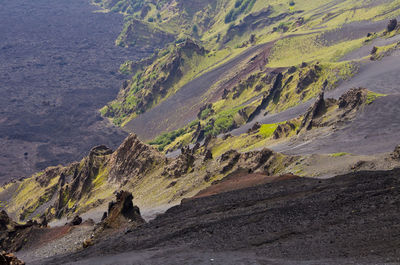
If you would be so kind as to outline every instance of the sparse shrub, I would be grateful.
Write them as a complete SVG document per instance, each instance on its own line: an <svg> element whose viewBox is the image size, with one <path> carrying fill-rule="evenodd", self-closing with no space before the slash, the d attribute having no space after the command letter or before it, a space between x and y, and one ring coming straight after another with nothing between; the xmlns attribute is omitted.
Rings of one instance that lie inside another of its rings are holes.
<svg viewBox="0 0 400 265"><path fill-rule="evenodd" d="M184 134L185 134L186 131L183 129L179 129L174 131L165 133L162 134L152 141L148 143L151 145L156 145L159 151L163 151L166 146L172 143L175 139Z"/></svg>

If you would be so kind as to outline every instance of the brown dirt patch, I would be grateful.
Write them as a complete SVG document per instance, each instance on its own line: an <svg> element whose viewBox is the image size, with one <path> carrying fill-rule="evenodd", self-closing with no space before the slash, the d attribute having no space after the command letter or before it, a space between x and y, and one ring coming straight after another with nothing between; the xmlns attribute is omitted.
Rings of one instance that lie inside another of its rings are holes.
<svg viewBox="0 0 400 265"><path fill-rule="evenodd" d="M234 173L228 176L222 180L217 182L209 187L201 191L193 197L193 199L198 198L210 196L226 192L247 188L265 184L285 180L297 178L297 176L289 174L278 176L268 176L264 174L258 173L247 174L242 172L237 172L239 173Z"/></svg>

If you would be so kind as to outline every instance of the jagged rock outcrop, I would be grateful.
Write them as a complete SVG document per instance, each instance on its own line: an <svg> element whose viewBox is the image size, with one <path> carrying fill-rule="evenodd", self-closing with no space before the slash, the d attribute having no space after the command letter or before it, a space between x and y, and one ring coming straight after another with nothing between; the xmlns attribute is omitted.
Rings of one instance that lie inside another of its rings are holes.
<svg viewBox="0 0 400 265"><path fill-rule="evenodd" d="M121 191L116 194L116 201L110 202L108 207L107 216L103 221L102 219L101 225L106 228L119 228L125 225L129 224L130 227L136 227L145 223L144 219L141 217L140 210L137 206L133 205L133 195L129 192L125 191Z"/></svg>
<svg viewBox="0 0 400 265"><path fill-rule="evenodd" d="M214 114L214 111L212 107L212 106L211 102L210 104L207 104L200 108L199 112L198 112L197 116L200 121L200 119L204 120L213 114Z"/></svg>
<svg viewBox="0 0 400 265"><path fill-rule="evenodd" d="M11 252L15 252L20 250L26 243L28 239L32 236L32 232L36 229L40 229L40 225L35 221L30 220L25 224L19 224L13 221L4 210L0 212L0 226L1 224L0 233L0 248L5 251Z"/></svg>
<svg viewBox="0 0 400 265"><path fill-rule="evenodd" d="M122 46L130 47L134 47L146 51L150 51L156 48L162 48L168 43L174 41L174 35L170 34L166 32L153 27L146 23L136 19L132 19L128 24L126 24L122 32L117 40L117 45Z"/></svg>
<svg viewBox="0 0 400 265"><path fill-rule="evenodd" d="M317 65L314 66L314 67L308 70L305 74L301 76L296 89L296 93L300 94L302 92L310 85L315 82L318 78L319 74L321 70L321 67Z"/></svg>
<svg viewBox="0 0 400 265"><path fill-rule="evenodd" d="M220 168L221 168L220 173L226 173L234 171L232 170L245 169L250 172L254 172L258 171L268 175L274 174L278 166L282 166L288 161L283 160L279 161L279 155L275 153L269 149L265 148L259 151L253 151L245 153L240 153L235 150L230 150L225 153L219 158Z"/></svg>
<svg viewBox="0 0 400 265"><path fill-rule="evenodd" d="M85 239L82 244L82 248L87 248L106 238L110 235L118 231L129 229L134 229L144 224L145 224L145 220L141 216L139 208L133 204L133 194L127 191L122 190L114 193L117 200L109 201L107 212L104 212L101 222L97 224L93 230L90 237Z"/></svg>
<svg viewBox="0 0 400 265"><path fill-rule="evenodd" d="M25 265L25 261L24 263L23 261L18 259L14 254L3 251L4 252L0 253L0 265Z"/></svg>
<svg viewBox="0 0 400 265"><path fill-rule="evenodd" d="M312 107L311 106L305 114L301 124L300 129L301 131L304 127L306 130L310 130L313 126L313 123L314 119L318 118L326 112L326 107L327 109L326 103L324 99L324 92L321 92Z"/></svg>
<svg viewBox="0 0 400 265"><path fill-rule="evenodd" d="M206 149L204 153L204 161L207 161L213 159L213 156L211 150L207 149Z"/></svg>
<svg viewBox="0 0 400 265"><path fill-rule="evenodd" d="M347 112L354 110L360 106L365 102L367 95L368 92L366 88L355 88L351 89L342 95L339 99L339 103L338 104L339 108Z"/></svg>
<svg viewBox="0 0 400 265"><path fill-rule="evenodd" d="M250 134L251 133L253 133L258 132L261 127L261 126L259 122L257 122L246 132Z"/></svg>
<svg viewBox="0 0 400 265"><path fill-rule="evenodd" d="M131 115L135 115L143 113L157 104L170 93L171 88L178 82L185 72L190 70L185 62L189 58L195 53L202 56L207 52L204 48L200 46L190 39L186 39L183 43L178 44L173 50L166 49L159 53L167 53L159 56L149 65L143 64L143 68L139 69L134 73L130 81L126 82L127 86L123 86L116 99L107 105L102 111L102 116L113 118L115 123L119 125L130 120Z"/></svg>
<svg viewBox="0 0 400 265"><path fill-rule="evenodd" d="M118 148L111 156L109 163L110 171L109 176L109 180L116 182L120 182L128 178L143 176L147 172L153 169L164 162L164 156L158 151L154 148L142 142L138 138L135 134L130 134Z"/></svg>
<svg viewBox="0 0 400 265"><path fill-rule="evenodd" d="M47 170L31 179L24 185L36 187L40 186L40 198L46 198L26 209L22 206L12 206L20 207L14 214L24 213L24 219L41 216L45 221L63 217L74 217L100 205L104 205L111 200L112 191L116 189L135 189L133 187L151 179L172 179L170 183L174 182L180 190L167 199L174 201L182 198L187 192L196 188L194 183L185 184L179 183L187 178L191 181L195 179L208 181L214 176L227 173L240 167L252 170L267 170L274 172L278 163L273 157L277 156L266 150L242 154L235 151L226 153L218 160L214 160L211 145L215 138L209 135L205 140L203 145L197 144L191 148L187 147L182 148L181 153L177 158L167 158L154 148L140 141L135 134L130 134L115 152L104 146L99 146L92 149L87 157L83 158L81 162L73 163L65 167L61 166ZM113 218L108 211L102 218L104 222ZM41 187L34 178L40 177L40 183L49 183L48 186ZM0 226L7 227L8 222L5 217L3 222L0 221ZM28 227L33 226L42 227L40 224L28 223ZM74 220L71 225L77 225L81 220ZM49 182L45 177L53 177ZM126 201L121 194L120 200ZM51 189L52 193L47 193L47 189ZM274 164L270 168L269 163ZM16 187L21 184L15 183Z"/></svg>
<svg viewBox="0 0 400 265"><path fill-rule="evenodd" d="M279 95L282 89L282 84L283 74L280 72L272 72L269 74L264 78L263 77L263 82L267 84L272 84L272 85L269 91L263 97L261 102L254 111L250 114L248 119L247 122L249 122L253 120L261 111L262 110L266 108L270 102L272 100Z"/></svg>
<svg viewBox="0 0 400 265"><path fill-rule="evenodd" d="M368 91L364 88L353 88L348 91L341 96L339 100L331 99L324 99L324 93L321 93L312 107L310 107L304 115L298 133L304 129L309 130L315 127L323 127L330 126L336 124L345 122L349 120L353 119L360 107L364 105L366 101ZM327 112L330 107L334 106L335 104L338 108L330 112Z"/></svg>
<svg viewBox="0 0 400 265"><path fill-rule="evenodd" d="M275 130L273 134L273 138L276 139L285 138L283 137L288 137L292 131L293 131L296 129L296 125L289 121L283 124L279 124L278 126Z"/></svg>
<svg viewBox="0 0 400 265"><path fill-rule="evenodd" d="M162 175L174 178L178 178L182 176L184 174L188 172L188 171L192 166L196 158L195 156L195 152L196 152L195 148L191 149L188 147L184 147L182 148L181 149L181 153L178 157L177 159L173 160L170 164L166 166Z"/></svg>
<svg viewBox="0 0 400 265"><path fill-rule="evenodd" d="M0 231L4 231L8 229L11 224L12 226L12 221L9 217L7 213L3 210L0 213Z"/></svg>
<svg viewBox="0 0 400 265"><path fill-rule="evenodd" d="M83 159L80 163L73 163L68 167L64 168L60 175L60 178L58 188L58 198L54 207L55 209L55 217L61 218L60 217L69 212L73 212L75 208L70 208L67 201L73 201L78 202L84 195L88 194L93 187L93 181L106 166L113 151L104 145L98 146L91 149L88 156ZM48 218L53 218L52 214L48 213Z"/></svg>

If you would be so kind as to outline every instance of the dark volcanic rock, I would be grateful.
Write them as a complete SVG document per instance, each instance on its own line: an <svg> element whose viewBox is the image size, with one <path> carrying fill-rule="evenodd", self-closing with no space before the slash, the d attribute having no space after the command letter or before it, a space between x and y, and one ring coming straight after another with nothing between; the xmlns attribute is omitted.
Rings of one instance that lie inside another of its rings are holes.
<svg viewBox="0 0 400 265"><path fill-rule="evenodd" d="M81 224L82 222L82 218L79 216L77 214L69 224L71 226L76 226Z"/></svg>
<svg viewBox="0 0 400 265"><path fill-rule="evenodd" d="M274 130L273 137L274 139L278 139L289 136L290 132L294 131L296 127L295 124L292 123L288 121L284 124L279 124L275 131Z"/></svg>
<svg viewBox="0 0 400 265"><path fill-rule="evenodd" d="M110 172L110 179L116 181L121 181L132 176L143 174L149 170L155 167L164 161L164 156L154 148L150 146L145 144L141 141L138 138L135 134L130 134L112 155L109 163L114 166Z"/></svg>
<svg viewBox="0 0 400 265"><path fill-rule="evenodd" d="M339 99L339 108L348 110L352 110L356 108L364 103L367 95L367 89L363 88L354 88L343 94Z"/></svg>
<svg viewBox="0 0 400 265"><path fill-rule="evenodd" d="M398 23L397 19L394 19L390 20L387 26L387 31L390 32L396 29Z"/></svg>
<svg viewBox="0 0 400 265"><path fill-rule="evenodd" d="M400 185L400 168L392 171L360 172L323 180L308 178L293 178L249 188L241 189L192 200L186 200L180 205L172 208L151 222L133 230L129 234L107 239L91 248L69 256L68 259L79 260L118 253L131 252L131 255L140 255L149 249L163 250L161 258L167 263L183 253L189 253L184 260L189 264L195 264L207 250L213 249L213 254L226 252L226 257L239 250L244 256L254 252L258 260L266 260L265 265L271 260L278 260L277 264L391 264L397 264L400 253L398 246L400 242L399 233L400 190L396 188ZM65 257L57 257L40 263L56 265L65 263ZM144 264L153 264L145 261Z"/></svg>
<svg viewBox="0 0 400 265"><path fill-rule="evenodd" d="M0 265L25 265L25 262L22 261L17 258L14 254L5 252L3 251L0 255Z"/></svg>
<svg viewBox="0 0 400 265"><path fill-rule="evenodd" d="M107 216L102 222L106 227L115 228L119 228L123 225L129 223L134 226L138 226L145 223L144 219L141 216L140 211L138 207L133 205L133 195L129 192L121 191L116 194L116 200L109 203L108 211Z"/></svg>
<svg viewBox="0 0 400 265"><path fill-rule="evenodd" d="M11 252L15 252L20 250L32 236L32 232L40 228L40 225L35 221L30 220L25 224L20 224L13 221L4 210L0 214L0 223L1 227L0 232L0 249Z"/></svg>
<svg viewBox="0 0 400 265"><path fill-rule="evenodd" d="M0 212L0 231L2 231L7 230L8 226L11 222L11 220L6 212L4 210Z"/></svg>
<svg viewBox="0 0 400 265"><path fill-rule="evenodd" d="M260 127L261 129L261 124L260 126L259 122L257 122L246 132L249 133L253 133L259 131Z"/></svg>
<svg viewBox="0 0 400 265"><path fill-rule="evenodd" d="M301 76L298 84L296 89L296 93L298 93L298 94L304 91L307 87L318 79L318 75L321 70L319 66L315 64L314 68L309 69L303 76Z"/></svg>
<svg viewBox="0 0 400 265"><path fill-rule="evenodd" d="M302 130L304 127L307 131L311 129L313 125L313 120L318 117L322 115L326 110L326 104L324 98L324 92L321 92L313 106L308 109L308 110L305 114L303 119L299 130Z"/></svg>

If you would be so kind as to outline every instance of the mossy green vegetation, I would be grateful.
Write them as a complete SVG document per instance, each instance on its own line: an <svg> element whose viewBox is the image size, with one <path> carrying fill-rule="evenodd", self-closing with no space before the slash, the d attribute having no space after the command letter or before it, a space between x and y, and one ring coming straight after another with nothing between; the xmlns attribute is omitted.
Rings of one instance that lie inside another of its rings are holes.
<svg viewBox="0 0 400 265"><path fill-rule="evenodd" d="M339 153L334 153L329 156L334 157L340 157L344 156L351 155L350 153L342 152L337 152Z"/></svg>
<svg viewBox="0 0 400 265"><path fill-rule="evenodd" d="M185 130L183 128L175 131L164 133L162 134L152 141L149 142L150 146L151 145L157 146L158 150L162 151L165 147L173 142L177 138L181 136L185 133Z"/></svg>
<svg viewBox="0 0 400 265"><path fill-rule="evenodd" d="M44 173L42 172L37 174L30 178L25 179L20 183L18 183L18 186L10 200L7 203L7 210L16 216L22 221L35 217L31 214L33 214L37 208L51 200L52 196L56 192L55 188L57 184L60 177L59 175L52 178L47 185L43 186L35 179Z"/></svg>
<svg viewBox="0 0 400 265"><path fill-rule="evenodd" d="M372 104L375 100L381 97L387 96L384 94L377 93L370 91L368 91L367 95L366 104L368 105Z"/></svg>
<svg viewBox="0 0 400 265"><path fill-rule="evenodd" d="M267 138L271 137L277 128L279 124L263 124L259 130L259 135L264 136L262 137Z"/></svg>
<svg viewBox="0 0 400 265"><path fill-rule="evenodd" d="M291 137L296 135L296 131L300 124L300 119L292 119L294 120L271 124L261 124L261 127L257 131L253 132L246 133L236 136L232 136L225 140L222 138L218 138L214 139L212 146L212 152L214 157L219 157L224 153L230 150L237 150L243 152L251 151L255 149L264 148L277 143L283 140L287 140ZM283 125L289 122L293 125L288 134L284 136L280 139L274 139L274 134L277 129L279 125Z"/></svg>
<svg viewBox="0 0 400 265"><path fill-rule="evenodd" d="M351 51L363 46L364 38L353 40L345 41L331 45L321 38L321 34L310 34L312 35L307 35L288 38L285 38L276 42L273 49L268 66L273 67L287 67L300 64L304 62L320 61L321 62L335 62Z"/></svg>

